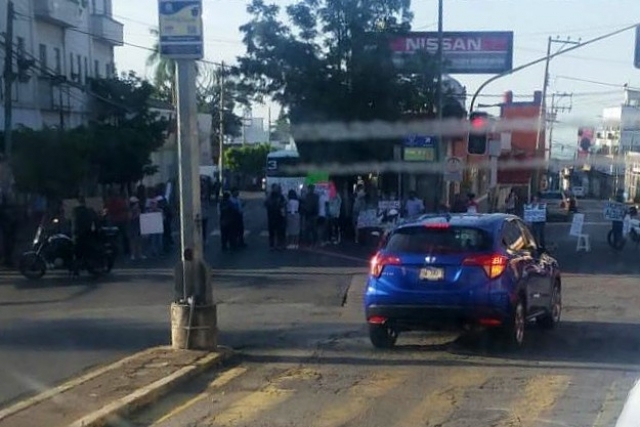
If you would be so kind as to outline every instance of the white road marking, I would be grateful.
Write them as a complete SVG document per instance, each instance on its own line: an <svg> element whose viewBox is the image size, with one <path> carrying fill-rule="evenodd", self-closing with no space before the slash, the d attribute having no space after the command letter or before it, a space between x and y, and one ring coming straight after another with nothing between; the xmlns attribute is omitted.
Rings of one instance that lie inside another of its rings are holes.
<svg viewBox="0 0 640 427"><path fill-rule="evenodd" d="M616 427L637 427L640 419L640 380L638 380L629 394L626 402L616 424Z"/></svg>

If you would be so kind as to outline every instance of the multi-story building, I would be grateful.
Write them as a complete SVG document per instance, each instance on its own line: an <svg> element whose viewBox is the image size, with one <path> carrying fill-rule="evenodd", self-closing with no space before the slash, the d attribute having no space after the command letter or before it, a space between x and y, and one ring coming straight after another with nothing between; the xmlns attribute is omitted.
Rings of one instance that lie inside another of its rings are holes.
<svg viewBox="0 0 640 427"><path fill-rule="evenodd" d="M14 71L18 71L18 78L14 81L12 95L13 124L25 126L36 129L45 126L60 126L71 128L86 123L90 113L91 94L85 89L89 79L115 76L114 48L123 45L123 25L112 17L112 0L12 0L15 12L13 18ZM0 33L6 33L9 1L0 1ZM6 39L0 39L0 64L4 64L6 53ZM0 119L0 130L4 123ZM4 112L4 108L0 105L0 111Z"/></svg>
<svg viewBox="0 0 640 427"><path fill-rule="evenodd" d="M589 163L593 178L599 177L600 196L605 197L612 195L616 188L625 188L631 197L636 197L638 152L640 152L640 91L628 89L624 91L624 101L618 106L604 108L602 112L602 120L595 133L595 143L590 148ZM627 163L626 171L625 175L625 163ZM630 161L625 161L628 157Z"/></svg>

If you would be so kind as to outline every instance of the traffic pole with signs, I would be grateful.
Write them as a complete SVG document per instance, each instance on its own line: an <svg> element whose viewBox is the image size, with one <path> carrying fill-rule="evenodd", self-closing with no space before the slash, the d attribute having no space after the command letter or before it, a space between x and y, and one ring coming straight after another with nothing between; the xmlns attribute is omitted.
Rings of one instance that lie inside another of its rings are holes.
<svg viewBox="0 0 640 427"><path fill-rule="evenodd" d="M206 265L203 254L202 217L200 197L199 158L199 142L197 120L196 77L196 61L202 59L204 54L202 12L202 0L159 0L159 41L160 55L176 61L177 67L177 97L179 180L181 247L181 258L175 268L175 296L171 308L172 348L179 349L215 350L217 346L217 310L213 300L210 277L210 268Z"/></svg>

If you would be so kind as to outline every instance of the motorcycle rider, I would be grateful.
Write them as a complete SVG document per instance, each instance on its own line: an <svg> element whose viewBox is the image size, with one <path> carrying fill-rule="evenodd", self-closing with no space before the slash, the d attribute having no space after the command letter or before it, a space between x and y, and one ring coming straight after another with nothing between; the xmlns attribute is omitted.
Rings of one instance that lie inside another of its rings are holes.
<svg viewBox="0 0 640 427"><path fill-rule="evenodd" d="M94 233L98 226L98 220L97 215L94 210L86 206L86 200L83 195L78 198L79 205L73 209L72 220L72 232L75 248L74 276L79 274L80 266L84 264L92 248L94 237Z"/></svg>

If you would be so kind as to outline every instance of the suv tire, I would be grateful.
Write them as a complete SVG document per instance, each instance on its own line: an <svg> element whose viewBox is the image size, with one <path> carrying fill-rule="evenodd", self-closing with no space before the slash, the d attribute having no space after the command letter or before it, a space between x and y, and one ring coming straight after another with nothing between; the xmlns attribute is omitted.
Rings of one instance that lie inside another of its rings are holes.
<svg viewBox="0 0 640 427"><path fill-rule="evenodd" d="M396 343L398 337L398 333L390 327L384 324L380 325L369 325L369 334L370 340L373 346L377 348L385 349L389 349L394 347Z"/></svg>
<svg viewBox="0 0 640 427"><path fill-rule="evenodd" d="M543 329L548 330L554 329L559 322L560 322L562 310L562 299L560 286L556 283L553 289L551 298L550 311L540 316L536 321L539 326Z"/></svg>

